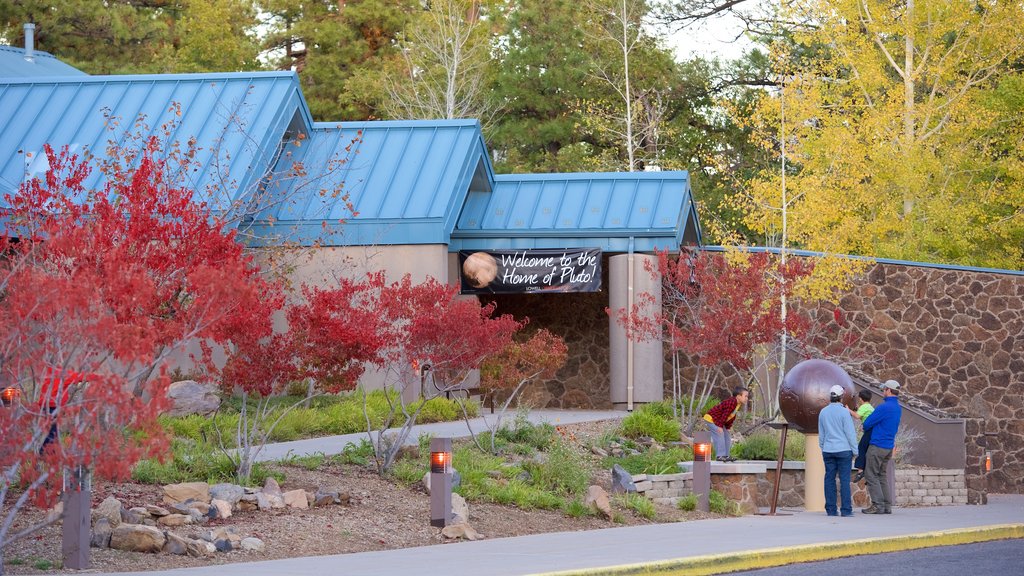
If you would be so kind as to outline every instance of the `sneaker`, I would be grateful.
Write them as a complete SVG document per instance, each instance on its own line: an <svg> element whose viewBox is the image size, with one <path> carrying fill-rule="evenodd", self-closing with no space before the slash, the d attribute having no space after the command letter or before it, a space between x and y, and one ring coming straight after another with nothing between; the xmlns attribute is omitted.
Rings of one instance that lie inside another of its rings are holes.
<svg viewBox="0 0 1024 576"><path fill-rule="evenodd" d="M834 512L827 512L827 516L832 517L838 516L838 513Z"/></svg>
<svg viewBox="0 0 1024 576"><path fill-rule="evenodd" d="M885 514L884 509L881 508L874 505L870 506L870 507L862 509L862 514Z"/></svg>
<svg viewBox="0 0 1024 576"><path fill-rule="evenodd" d="M725 459L726 462L734 462L738 459L734 458L736 457L726 456Z"/></svg>
<svg viewBox="0 0 1024 576"><path fill-rule="evenodd" d="M854 515L853 511L848 513L842 513L841 516L844 517L853 517Z"/></svg>
<svg viewBox="0 0 1024 576"><path fill-rule="evenodd" d="M892 511L890 507L885 507L882 513L885 514L892 514Z"/></svg>

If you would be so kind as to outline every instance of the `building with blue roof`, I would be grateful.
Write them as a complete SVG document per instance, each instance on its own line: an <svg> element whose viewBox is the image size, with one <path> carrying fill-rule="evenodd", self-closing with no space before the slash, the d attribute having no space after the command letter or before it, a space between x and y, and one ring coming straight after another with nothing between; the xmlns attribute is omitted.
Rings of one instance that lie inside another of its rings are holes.
<svg viewBox="0 0 1024 576"><path fill-rule="evenodd" d="M613 343L610 364L599 378L612 377L615 404L662 398L661 365L632 360L661 358L661 343L630 343L603 308L630 304L628 296L640 289L656 290L659 281L643 268L653 250L677 251L682 243L700 244L700 230L687 172L495 175L480 125L476 120L313 122L295 72L274 72L89 76L37 51L34 64L25 60L25 49L0 49L0 195L11 193L27 180L43 175L48 167L43 147L47 144L104 160L109 146L129 146L155 136L166 150L192 150L189 169L179 171L180 182L237 228L241 240L256 249L272 247L312 247L316 256L294 266L296 280L316 283L330 282L339 275L382 270L395 280L408 272L416 281L431 277L446 282L459 282L470 254L510 263L505 275L515 279L535 277L517 265L546 250L567 260L589 261L590 271L568 270L556 286L503 284L517 292L590 291L597 297L566 294L551 297L571 302L584 297L588 314L599 317ZM88 189L102 189L104 175L96 169L85 184ZM484 291L487 298L507 298L491 288Z"/></svg>

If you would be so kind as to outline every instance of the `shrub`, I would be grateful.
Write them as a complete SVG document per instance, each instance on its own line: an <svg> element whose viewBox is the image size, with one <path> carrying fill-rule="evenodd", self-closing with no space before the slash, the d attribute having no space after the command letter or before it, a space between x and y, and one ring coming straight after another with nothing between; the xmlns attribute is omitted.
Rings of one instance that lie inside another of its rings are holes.
<svg viewBox="0 0 1024 576"><path fill-rule="evenodd" d="M236 466L227 455L204 443L197 443L189 440L175 439L172 443L171 457L165 462L154 460L140 460L133 469L132 478L140 483L155 484L168 484L195 481L204 481L212 483L225 482L237 482ZM256 485L262 484L269 475L283 480L283 474L269 472L261 462L254 465L250 481Z"/></svg>
<svg viewBox="0 0 1024 576"><path fill-rule="evenodd" d="M691 493L679 499L677 503L677 507L681 510L686 511L695 511L697 506L698 499L696 494Z"/></svg>
<svg viewBox="0 0 1024 576"><path fill-rule="evenodd" d="M692 460L692 448L683 448L675 447L656 452L648 452L616 458L609 458L604 461L609 468L618 463L631 474L663 474L679 472L678 462Z"/></svg>
<svg viewBox="0 0 1024 576"><path fill-rule="evenodd" d="M732 449L732 454L735 458L750 460L764 460L775 461L778 457L778 449L781 437L779 432L772 430L767 430L752 434L742 441L735 444ZM805 439L804 435L790 430L787 436L787 443L785 451L785 460L804 460L804 445Z"/></svg>
<svg viewBox="0 0 1024 576"><path fill-rule="evenodd" d="M679 441L681 437L679 422L671 418L671 412L666 417L664 405L659 402L642 406L623 419L620 429L622 435L628 438L650 437L660 442L666 442Z"/></svg>
<svg viewBox="0 0 1024 576"><path fill-rule="evenodd" d="M517 417L512 427L503 427L497 431L496 438L511 444L523 445L532 449L525 452L531 453L535 450L546 450L551 446L555 438L556 428L548 423L534 424L523 418Z"/></svg>
<svg viewBox="0 0 1024 576"><path fill-rule="evenodd" d="M741 515L741 511L738 503L731 501L723 494L716 490L712 490L709 494L709 508L711 512L721 514L735 516Z"/></svg>
<svg viewBox="0 0 1024 576"><path fill-rule="evenodd" d="M649 520L653 520L655 516L655 510L654 503L649 499L637 493L626 493L615 497L616 503L622 507L633 510L638 515Z"/></svg>
<svg viewBox="0 0 1024 576"><path fill-rule="evenodd" d="M594 513L591 507L586 506L581 499L577 498L566 502L563 507L563 512L568 516L574 518L580 518L586 516L593 515Z"/></svg>
<svg viewBox="0 0 1024 576"><path fill-rule="evenodd" d="M532 475L532 484L543 490L549 490L562 495L576 494L585 490L589 482L589 473L580 456L562 441L556 441L552 445L544 462L530 461L524 462L523 467Z"/></svg>

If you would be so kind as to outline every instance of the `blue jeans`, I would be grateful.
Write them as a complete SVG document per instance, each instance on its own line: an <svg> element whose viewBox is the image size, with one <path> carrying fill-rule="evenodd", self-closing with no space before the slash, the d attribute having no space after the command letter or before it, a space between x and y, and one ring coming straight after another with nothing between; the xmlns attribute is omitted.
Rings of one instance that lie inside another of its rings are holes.
<svg viewBox="0 0 1024 576"><path fill-rule="evenodd" d="M707 421L707 425L710 432L716 458L723 458L730 456L731 446L731 439L729 430L723 428Z"/></svg>
<svg viewBox="0 0 1024 576"><path fill-rule="evenodd" d="M825 506L826 513L830 515L836 515L837 511L836 492L836 481L838 476L841 501L841 511L844 516L852 515L853 511L850 482L851 478L851 467L852 451L845 451L836 453L823 453L825 468L824 488Z"/></svg>
<svg viewBox="0 0 1024 576"><path fill-rule="evenodd" d="M864 472L866 469L866 460L867 452L870 442L872 430L868 430L864 431L858 445L858 455L855 460L853 467Z"/></svg>

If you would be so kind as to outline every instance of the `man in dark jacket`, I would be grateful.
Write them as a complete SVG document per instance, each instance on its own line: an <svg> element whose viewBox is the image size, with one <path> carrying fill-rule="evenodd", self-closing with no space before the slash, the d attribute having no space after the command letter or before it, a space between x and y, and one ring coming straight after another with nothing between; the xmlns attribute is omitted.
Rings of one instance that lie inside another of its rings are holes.
<svg viewBox="0 0 1024 576"><path fill-rule="evenodd" d="M900 384L894 380L889 380L881 385L884 400L863 423L865 433L870 432L871 436L866 458L865 478L872 505L861 511L866 514L891 514L892 499L886 477L888 464L892 456L902 411L898 401Z"/></svg>
<svg viewBox="0 0 1024 576"><path fill-rule="evenodd" d="M724 400L709 410L704 419L708 424L718 461L734 461L735 459L730 456L731 444L730 430L735 420L739 408L747 402L749 392L746 388L738 387L733 392L732 396Z"/></svg>

